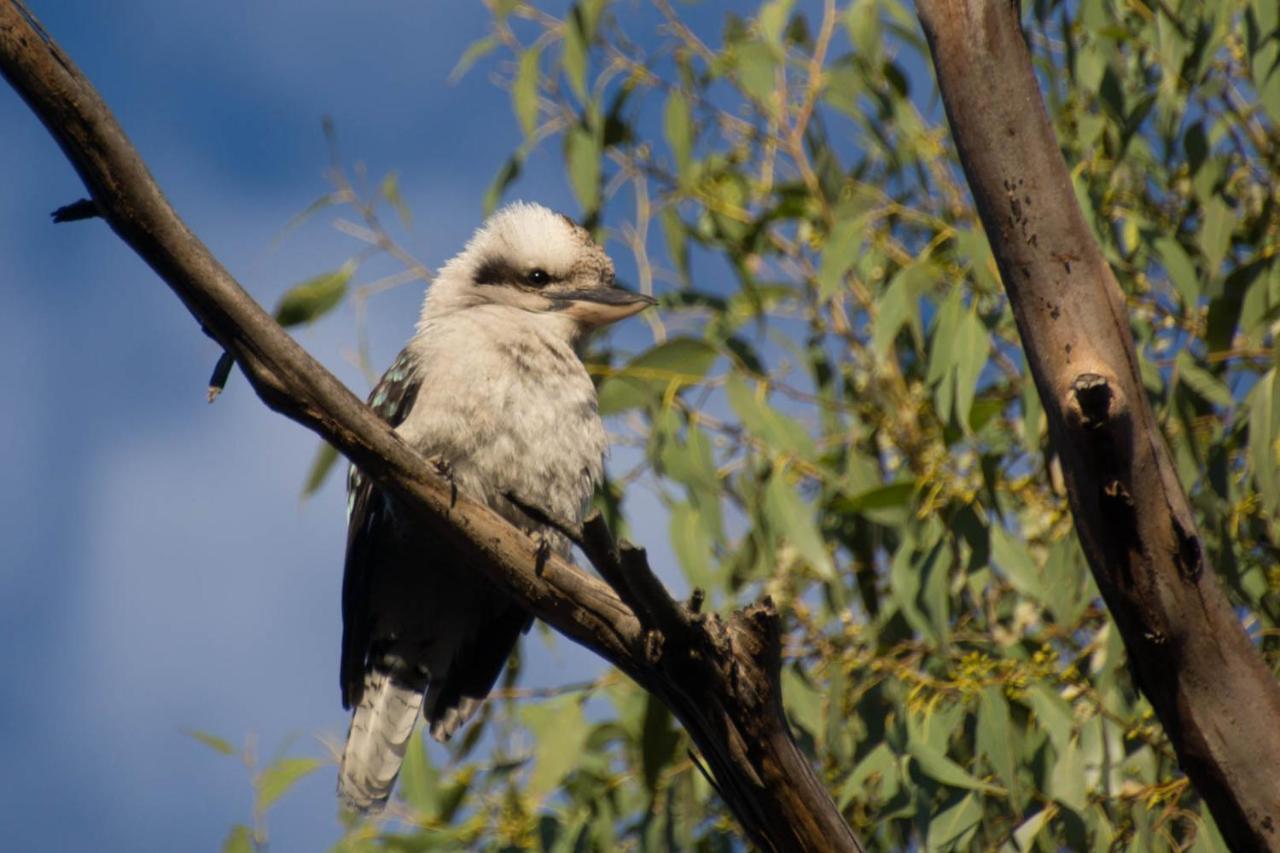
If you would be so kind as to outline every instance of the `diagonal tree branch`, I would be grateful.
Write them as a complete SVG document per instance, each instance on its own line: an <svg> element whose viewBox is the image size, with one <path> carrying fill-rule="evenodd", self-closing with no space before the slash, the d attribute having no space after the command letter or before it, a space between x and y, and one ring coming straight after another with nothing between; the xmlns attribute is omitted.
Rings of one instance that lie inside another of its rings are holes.
<svg viewBox="0 0 1280 853"><path fill-rule="evenodd" d="M617 590L559 557L540 555L534 542L486 507L454 493L449 483L293 340L238 284L176 215L97 91L18 0L0 0L0 71L50 131L87 186L95 212L159 274L203 326L240 365L255 391L269 407L316 432L383 487L393 491L470 558L487 577L560 633L601 655L663 701L689 732L716 777L716 785L752 843L769 850L861 850L859 843L790 733L780 702L780 619L768 599L722 620L688 611L673 601L653 575L641 549L603 543L609 534L593 525L591 554Z"/></svg>
<svg viewBox="0 0 1280 853"><path fill-rule="evenodd" d="M1123 295L1076 202L1071 180L1043 103L1019 21L1019 4L1010 0L919 0L917 7L933 57L937 79L960 158L1007 291L1034 380L1049 420L1051 442L1061 458L1077 532L1096 581L1123 637L1135 680L1158 714L1183 767L1213 812L1217 825L1235 850L1280 850L1280 686L1244 632L1206 558L1190 508L1142 385Z"/></svg>

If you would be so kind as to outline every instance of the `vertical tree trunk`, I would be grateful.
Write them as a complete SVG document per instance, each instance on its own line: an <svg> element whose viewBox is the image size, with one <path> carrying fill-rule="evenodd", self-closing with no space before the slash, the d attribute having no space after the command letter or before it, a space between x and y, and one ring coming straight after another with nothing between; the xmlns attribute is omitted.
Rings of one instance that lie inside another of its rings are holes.
<svg viewBox="0 0 1280 853"><path fill-rule="evenodd" d="M1138 686L1153 705L1189 777L1208 804L1225 838L1237 849L1280 849L1280 688L1244 632L1207 561L1192 514L1142 386L1124 298L1079 209L1067 169L1045 110L1019 22L1019 6L1009 0L919 0L918 6L952 132L1013 309L1030 368L1049 420L1051 441L1062 462L1078 535L1101 592L1122 634Z"/></svg>

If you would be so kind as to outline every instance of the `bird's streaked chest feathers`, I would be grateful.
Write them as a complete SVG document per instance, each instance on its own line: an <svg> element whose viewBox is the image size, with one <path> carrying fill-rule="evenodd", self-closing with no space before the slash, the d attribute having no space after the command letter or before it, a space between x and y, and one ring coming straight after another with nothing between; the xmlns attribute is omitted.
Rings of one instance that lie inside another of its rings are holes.
<svg viewBox="0 0 1280 853"><path fill-rule="evenodd" d="M418 369L418 396L397 432L422 452L448 460L459 488L494 507L520 526L529 528L528 520L501 497L509 491L561 518L579 520L602 471L606 437L597 410L596 394L590 378L567 338L561 317L534 314L507 305L479 306L435 318L428 317L410 346Z"/></svg>

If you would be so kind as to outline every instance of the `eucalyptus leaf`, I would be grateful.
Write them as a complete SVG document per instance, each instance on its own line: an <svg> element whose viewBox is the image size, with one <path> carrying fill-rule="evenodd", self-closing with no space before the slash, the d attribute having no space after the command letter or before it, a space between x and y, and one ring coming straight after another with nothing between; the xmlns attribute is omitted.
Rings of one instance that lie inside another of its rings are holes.
<svg viewBox="0 0 1280 853"><path fill-rule="evenodd" d="M460 80L476 62L493 51L499 44L499 40L494 36L490 35L477 40L468 47L454 67L449 76L450 81Z"/></svg>
<svg viewBox="0 0 1280 853"><path fill-rule="evenodd" d="M751 41L739 46L734 61L739 81L744 91L757 102L766 105L771 105L776 92L778 60L775 49L764 43Z"/></svg>
<svg viewBox="0 0 1280 853"><path fill-rule="evenodd" d="M589 50L588 38L584 30L583 16L580 7L575 5L565 20L563 38L561 65L574 93L581 103L587 100L586 76Z"/></svg>
<svg viewBox="0 0 1280 853"><path fill-rule="evenodd" d="M539 109L538 100L540 77L540 66L541 48L536 45L526 49L520 54L516 75L512 87L512 97L515 113L526 138L531 137L537 127Z"/></svg>
<svg viewBox="0 0 1280 853"><path fill-rule="evenodd" d="M599 404L601 415L611 415L659 401L676 393L683 388L701 381L719 357L717 351L704 341L686 337L676 337L655 346L634 358L623 367L609 372L599 388Z"/></svg>
<svg viewBox="0 0 1280 853"><path fill-rule="evenodd" d="M338 270L311 278L295 286L285 293L275 311L275 319L283 326L288 327L312 323L329 312L339 304L346 294L348 285L357 267L354 261L348 261Z"/></svg>
<svg viewBox="0 0 1280 853"><path fill-rule="evenodd" d="M215 735L205 732L196 730L184 729L182 733L196 740L223 755L231 756L236 754L237 750L231 743L224 739Z"/></svg>
<svg viewBox="0 0 1280 853"><path fill-rule="evenodd" d="M1204 222L1200 234L1200 248L1206 259L1206 264L1210 275L1216 276L1219 272L1230 245L1233 216L1231 209L1221 198L1214 197L1205 205Z"/></svg>
<svg viewBox="0 0 1280 853"><path fill-rule="evenodd" d="M820 292L823 297L834 296L842 286L844 274L850 269L857 258L863 243L866 219L865 215L858 215L838 221L823 245L822 261L817 278Z"/></svg>
<svg viewBox="0 0 1280 853"><path fill-rule="evenodd" d="M985 327L974 310L969 310L960 321L956 333L954 354L956 377L955 415L957 422L968 426L970 412L979 379L988 357L989 345Z"/></svg>
<svg viewBox="0 0 1280 853"><path fill-rule="evenodd" d="M254 853L255 847L252 829L244 824L234 824L224 841L222 845L222 853Z"/></svg>
<svg viewBox="0 0 1280 853"><path fill-rule="evenodd" d="M523 150L519 150L509 158L505 162L496 175L492 183L487 190L483 202L483 210L485 215L489 215L496 209L506 190L520 175L523 167L524 155Z"/></svg>
<svg viewBox="0 0 1280 853"><path fill-rule="evenodd" d="M789 718L793 723L801 727L817 740L822 740L825 728L822 710L823 697L795 667L788 666L783 669L781 677L784 704Z"/></svg>
<svg viewBox="0 0 1280 853"><path fill-rule="evenodd" d="M802 500L780 472L776 471L770 478L765 494L765 507L770 523L801 555L817 575L825 580L834 580L835 570L831 557L819 531L814 506Z"/></svg>
<svg viewBox="0 0 1280 853"><path fill-rule="evenodd" d="M923 772L934 780L955 788L978 791L995 794L1001 792L998 787L988 784L970 774L962 767L925 741L912 739L908 746L912 757Z"/></svg>
<svg viewBox="0 0 1280 853"><path fill-rule="evenodd" d="M329 444L322 440L319 444L305 480L303 490L303 497L308 497L315 494L322 486L330 473L340 458L338 451Z"/></svg>
<svg viewBox="0 0 1280 853"><path fill-rule="evenodd" d="M710 585L712 574L711 561L713 543L699 517L701 511L690 503L680 502L670 506L670 537L673 550L692 587L704 589Z"/></svg>
<svg viewBox="0 0 1280 853"><path fill-rule="evenodd" d="M806 459L812 459L816 454L815 446L805 427L789 416L771 406L737 374L729 374L724 388L730 405L748 431L762 439L767 447Z"/></svg>
<svg viewBox="0 0 1280 853"><path fill-rule="evenodd" d="M1054 812L1049 808L1042 808L1023 821L1014 832L1013 839L1016 851L1030 851L1034 849L1035 838L1044 830Z"/></svg>
<svg viewBox="0 0 1280 853"><path fill-rule="evenodd" d="M552 698L541 703L529 705L520 709L521 720L533 735L535 746L535 764L526 786L527 794L536 801L541 801L554 791L564 777L578 762L589 733L578 696L567 695Z"/></svg>
<svg viewBox="0 0 1280 853"><path fill-rule="evenodd" d="M928 829L928 846L930 850L963 849L967 840L977 829L983 817L983 811L980 799L977 794L971 793L962 798L952 806L931 820Z"/></svg>
<svg viewBox="0 0 1280 853"><path fill-rule="evenodd" d="M997 686L987 686L980 695L977 719L977 749L986 757L997 776L1007 789L1012 790L1016 785L1016 773L1017 761L1016 748L1012 735L1012 721L1008 705L1002 690Z"/></svg>
<svg viewBox="0 0 1280 853"><path fill-rule="evenodd" d="M404 762L401 768L398 785L399 794L406 804L424 814L432 815L436 814L439 806L440 786L439 772L431 762L422 739L422 730L420 726L414 732L406 749Z"/></svg>
<svg viewBox="0 0 1280 853"><path fill-rule="evenodd" d="M680 734L671 726L671 714L658 698L648 693L646 700L641 747L642 753L642 766L646 787L650 792L657 791L660 776L673 763L680 740Z"/></svg>
<svg viewBox="0 0 1280 853"><path fill-rule="evenodd" d="M602 153L600 141L596 134L582 127L576 127L566 134L565 158L567 162L570 181L575 197L583 210L591 213L598 207L600 190Z"/></svg>
<svg viewBox="0 0 1280 853"><path fill-rule="evenodd" d="M1234 402L1230 389L1216 376L1195 362L1188 351L1184 350L1178 354L1176 361L1181 381L1207 402L1223 407L1230 407Z"/></svg>
<svg viewBox="0 0 1280 853"><path fill-rule="evenodd" d="M1189 308L1197 306L1200 295L1200 283L1192 261L1189 255L1177 241L1168 237L1161 237L1155 241L1154 246L1162 261L1170 281L1183 300L1185 306Z"/></svg>
<svg viewBox="0 0 1280 853"><path fill-rule="evenodd" d="M395 210L403 225L407 228L412 225L412 215L400 192L399 175L394 171L387 174L379 186L379 193Z"/></svg>
<svg viewBox="0 0 1280 853"><path fill-rule="evenodd" d="M1067 741L1056 757L1052 770L1049 791L1056 800L1079 814L1083 813L1087 806L1087 794L1083 760L1077 739L1073 738Z"/></svg>
<svg viewBox="0 0 1280 853"><path fill-rule="evenodd" d="M761 7L758 17L761 33L765 40L777 48L781 48L782 36L795 0L768 0Z"/></svg>
<svg viewBox="0 0 1280 853"><path fill-rule="evenodd" d="M264 769L258 776L257 783L256 808L260 811L267 810L294 785L303 778L326 764L322 759L309 757L282 758Z"/></svg>
<svg viewBox="0 0 1280 853"><path fill-rule="evenodd" d="M692 160L693 140L693 122L687 98L680 90L674 89L667 96L664 115L664 125L667 143L675 157L677 172L682 181L687 180Z"/></svg>

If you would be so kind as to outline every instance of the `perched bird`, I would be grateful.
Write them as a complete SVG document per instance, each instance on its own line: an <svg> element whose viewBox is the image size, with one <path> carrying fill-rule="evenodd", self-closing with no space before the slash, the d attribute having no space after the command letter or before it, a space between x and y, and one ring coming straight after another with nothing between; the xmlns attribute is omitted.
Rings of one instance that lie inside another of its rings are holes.
<svg viewBox="0 0 1280 853"><path fill-rule="evenodd" d="M534 204L514 203L490 217L457 256L442 268L426 295L417 332L370 394L370 406L419 452L444 464L460 492L483 502L557 552L567 555L570 543L526 515L504 496L511 495L557 519L580 522L601 473L606 442L594 388L575 348L588 332L639 312L654 300L615 286L613 263L600 246L569 218ZM343 593L343 634L340 676L344 706L354 710L340 770L339 793L349 807L366 811L385 805L421 709L433 738L444 742L481 706L531 616L352 466L348 480L348 537Z"/></svg>

